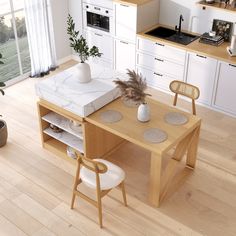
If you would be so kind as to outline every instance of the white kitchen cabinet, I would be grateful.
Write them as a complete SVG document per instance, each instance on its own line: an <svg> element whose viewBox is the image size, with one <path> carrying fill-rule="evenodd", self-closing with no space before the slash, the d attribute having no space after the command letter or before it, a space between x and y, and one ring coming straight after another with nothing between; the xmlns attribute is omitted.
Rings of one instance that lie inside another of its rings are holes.
<svg viewBox="0 0 236 236"><path fill-rule="evenodd" d="M214 102L214 106L222 110L230 113L234 115L236 115L236 91L235 93L236 87L236 65L223 62L219 62L219 69L218 78L216 86L216 90Z"/></svg>
<svg viewBox="0 0 236 236"><path fill-rule="evenodd" d="M120 3L115 3L115 36L124 40L128 40L132 42L135 42L136 34L136 27L137 11L137 7L126 4Z"/></svg>
<svg viewBox="0 0 236 236"><path fill-rule="evenodd" d="M159 57L166 58L170 61L172 61L181 65L185 65L186 51L178 48L167 45L163 44L165 43L150 40L142 37L137 37L137 50L144 53L158 56Z"/></svg>
<svg viewBox="0 0 236 236"><path fill-rule="evenodd" d="M87 31L86 33L86 37L88 44L90 48L93 46L97 46L102 54L101 57L96 59L96 63L97 62L101 61L101 65L107 62L108 65L110 62L110 66L109 67L113 68L113 44L114 40L111 36L104 34L91 31Z"/></svg>
<svg viewBox="0 0 236 236"><path fill-rule="evenodd" d="M184 73L184 69L183 65L178 64L168 60L162 57L155 55L150 55L142 53L137 52L137 62L136 62L138 66L145 67L154 71L157 71L165 74L169 74L173 76L176 79L183 80Z"/></svg>
<svg viewBox="0 0 236 236"><path fill-rule="evenodd" d="M150 1L145 2L147 3L141 4L131 4L127 2L123 1L114 2L115 22L115 37L126 41L135 43L136 39L136 33L144 30L158 23L159 5L159 0L154 0Z"/></svg>
<svg viewBox="0 0 236 236"><path fill-rule="evenodd" d="M136 50L137 48L136 55L136 70L141 73L146 77L148 85L155 88L163 90L169 91L169 83L174 80L179 80L184 81L185 71L186 51L178 48L172 47L161 42L155 41L150 40L139 36L137 39Z"/></svg>
<svg viewBox="0 0 236 236"><path fill-rule="evenodd" d="M187 77L187 82L196 86L200 89L200 96L198 100L198 101L202 103L210 106L211 104L213 91L215 80L217 64L217 60L209 57L194 53L188 53Z"/></svg>
<svg viewBox="0 0 236 236"><path fill-rule="evenodd" d="M169 90L169 86L170 82L176 79L175 77L167 74L165 74L159 71L158 70L154 71L153 70L138 66L137 68L137 72L142 74L142 75L146 80L148 86L164 90Z"/></svg>
<svg viewBox="0 0 236 236"><path fill-rule="evenodd" d="M127 73L127 69L134 70L135 70L135 44L124 41L117 39L115 39L115 69L118 71Z"/></svg>

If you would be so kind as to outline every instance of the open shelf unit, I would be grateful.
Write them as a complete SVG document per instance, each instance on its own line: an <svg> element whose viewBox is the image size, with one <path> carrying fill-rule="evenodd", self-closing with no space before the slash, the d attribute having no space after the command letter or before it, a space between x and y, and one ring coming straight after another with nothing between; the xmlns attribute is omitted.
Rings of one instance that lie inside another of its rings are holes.
<svg viewBox="0 0 236 236"><path fill-rule="evenodd" d="M67 151L66 153L67 145L53 138L51 138L44 142L43 147L49 151L66 160L73 164L76 164L76 160L67 156Z"/></svg>
<svg viewBox="0 0 236 236"><path fill-rule="evenodd" d="M43 132L52 137L69 146L77 150L82 153L84 152L83 149L83 140L82 140L75 136L65 131L59 132L61 133L56 133L50 128L46 128Z"/></svg>
<svg viewBox="0 0 236 236"><path fill-rule="evenodd" d="M85 119L69 111L49 102L45 100L41 100L37 103L38 107L39 123L41 137L42 147L62 158L72 163L76 164L76 159L67 155L67 146L71 147L69 151L71 154L71 148L78 151L82 153L88 158L100 158L106 155L117 148L124 141L121 137L114 135L114 134L96 126ZM50 128L50 123L58 127L64 131L58 133Z"/></svg>
<svg viewBox="0 0 236 236"><path fill-rule="evenodd" d="M210 4L206 3L204 0L203 1L197 2L197 4L203 7L207 7L214 8L226 11L236 12L236 8L234 8L229 5L228 4L226 8L225 9L225 5L226 4L217 2Z"/></svg>
<svg viewBox="0 0 236 236"><path fill-rule="evenodd" d="M85 153L84 146L84 122L82 118L77 116L75 117L70 113L64 110L59 110L56 106L47 104L42 104L38 103L39 118L41 134L42 144L44 148L73 163L76 163L76 160L71 157L67 155L67 148L70 147L82 153ZM59 127L63 132L55 132L51 127L50 129L50 124Z"/></svg>
<svg viewBox="0 0 236 236"><path fill-rule="evenodd" d="M51 112L46 115L42 117L42 119L60 128L77 137L82 140L83 140L82 125L81 123L77 126L74 125L72 120L70 120L54 112Z"/></svg>

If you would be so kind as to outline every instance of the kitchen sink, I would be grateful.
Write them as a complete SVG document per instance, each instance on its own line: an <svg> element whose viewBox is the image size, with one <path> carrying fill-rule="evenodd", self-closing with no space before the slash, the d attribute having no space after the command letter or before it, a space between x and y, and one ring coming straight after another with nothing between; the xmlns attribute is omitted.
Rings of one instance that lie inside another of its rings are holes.
<svg viewBox="0 0 236 236"><path fill-rule="evenodd" d="M182 32L179 33L179 32L173 29L166 28L161 26L160 26L156 28L151 30L151 31L146 32L145 34L160 38L174 42L185 45L187 45L195 40L199 38L199 36L194 35Z"/></svg>

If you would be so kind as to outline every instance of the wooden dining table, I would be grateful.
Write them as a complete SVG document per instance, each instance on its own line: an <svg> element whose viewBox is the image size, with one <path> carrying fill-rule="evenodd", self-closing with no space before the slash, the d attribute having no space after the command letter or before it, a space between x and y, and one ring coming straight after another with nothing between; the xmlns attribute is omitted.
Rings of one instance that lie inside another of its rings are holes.
<svg viewBox="0 0 236 236"><path fill-rule="evenodd" d="M86 122L118 137L142 147L151 152L148 200L152 206L159 207L160 203L164 198L172 181L176 168L185 155L186 157L186 166L194 170L196 161L201 121L199 117L162 103L152 99L147 100L151 113L151 117L150 121L144 123L137 120L137 107L127 105L119 98L112 102L85 118ZM144 138L144 133L149 129L156 129L156 128L160 129L166 133L167 137L165 141L158 143L149 141ZM186 123L179 125L174 125L167 122L165 116L171 112L183 114L187 119ZM116 122L110 123L105 121L101 118L103 113L107 111L117 111L122 115L122 119ZM162 164L166 153L171 150L173 150L173 154L164 169ZM101 143L105 140L97 140L93 137L93 142Z"/></svg>

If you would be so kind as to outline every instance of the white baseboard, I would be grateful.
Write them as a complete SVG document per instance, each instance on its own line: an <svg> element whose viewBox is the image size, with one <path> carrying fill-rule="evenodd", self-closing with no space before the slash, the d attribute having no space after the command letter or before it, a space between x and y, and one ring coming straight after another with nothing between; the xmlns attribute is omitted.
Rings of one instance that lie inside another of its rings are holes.
<svg viewBox="0 0 236 236"><path fill-rule="evenodd" d="M73 56L74 55L69 55L69 56L62 58L57 61L58 63L58 65L60 65L70 60L74 59Z"/></svg>
<svg viewBox="0 0 236 236"><path fill-rule="evenodd" d="M71 56L73 60L80 62L80 60L79 56L78 56L74 54L71 55Z"/></svg>

